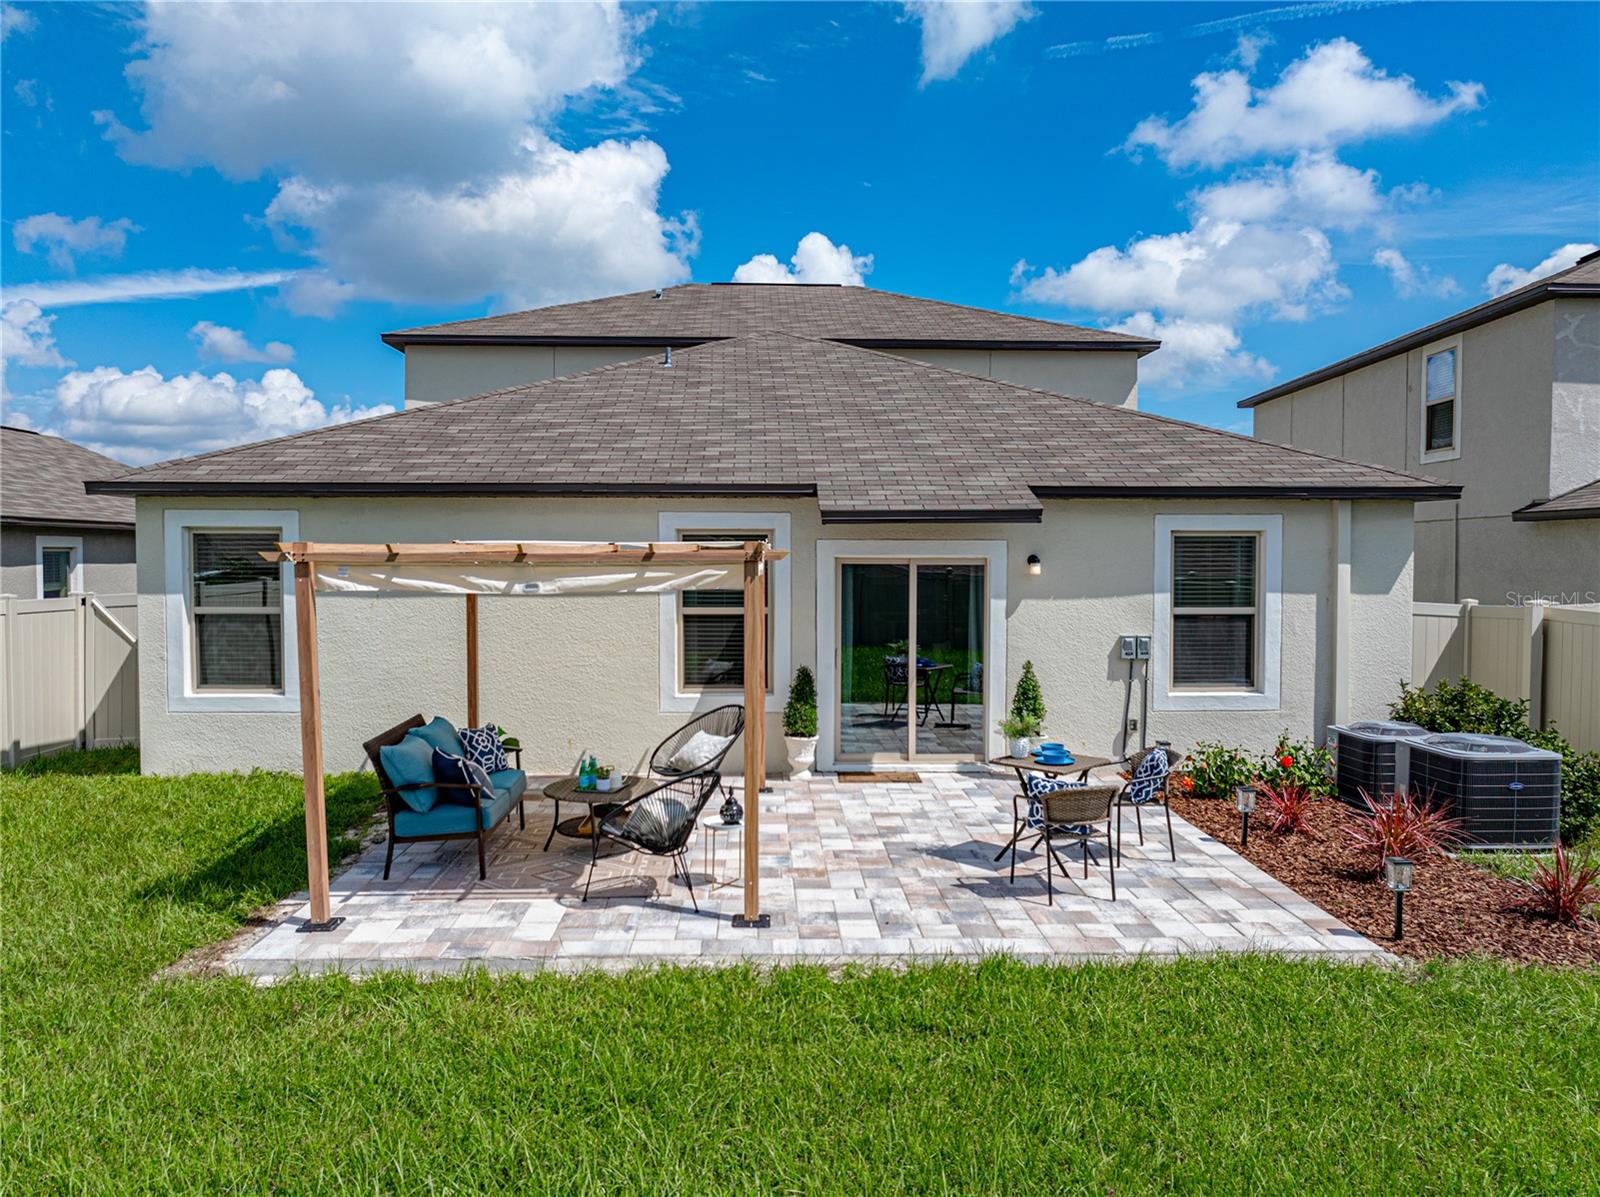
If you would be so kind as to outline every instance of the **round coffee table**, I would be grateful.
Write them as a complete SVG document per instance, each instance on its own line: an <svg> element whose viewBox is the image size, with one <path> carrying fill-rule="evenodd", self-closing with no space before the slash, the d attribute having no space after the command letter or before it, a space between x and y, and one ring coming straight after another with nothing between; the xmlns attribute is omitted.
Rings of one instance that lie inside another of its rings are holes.
<svg viewBox="0 0 1600 1197"><path fill-rule="evenodd" d="M568 776L548 783L543 790L544 797L555 803L553 823L544 848L547 852L554 837L558 833L568 838L598 840L596 822L612 813L632 796L642 779L635 777L626 777L622 786L605 792L579 789L579 778ZM561 820L560 805L564 802L581 804L587 807L586 815Z"/></svg>

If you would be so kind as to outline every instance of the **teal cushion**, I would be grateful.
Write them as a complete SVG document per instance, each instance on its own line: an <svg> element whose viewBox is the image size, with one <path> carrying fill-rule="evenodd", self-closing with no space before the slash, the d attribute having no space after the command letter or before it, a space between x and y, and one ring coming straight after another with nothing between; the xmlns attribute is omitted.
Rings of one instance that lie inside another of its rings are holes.
<svg viewBox="0 0 1600 1197"><path fill-rule="evenodd" d="M454 804L439 804L425 814L404 810L396 813L394 823L396 835L403 838L469 834L475 831L473 810L470 806ZM514 801L509 792L496 791L494 799L481 801L476 812L486 830L495 827L511 811Z"/></svg>
<svg viewBox="0 0 1600 1197"><path fill-rule="evenodd" d="M442 717L436 717L425 725L412 730L409 735L422 738L432 747L453 756L460 757L466 753L455 727Z"/></svg>
<svg viewBox="0 0 1600 1197"><path fill-rule="evenodd" d="M522 797L526 790L526 775L522 770L514 769L506 769L493 772L489 775L492 787L498 792L503 791L509 793L510 797L514 800Z"/></svg>
<svg viewBox="0 0 1600 1197"><path fill-rule="evenodd" d="M435 779L433 767L433 749L426 741L409 733L397 744L380 748L380 759L385 773L393 786L401 787L414 783L432 783ZM412 811L422 814L430 812L438 801L440 791L430 785L426 788L400 791L400 797Z"/></svg>

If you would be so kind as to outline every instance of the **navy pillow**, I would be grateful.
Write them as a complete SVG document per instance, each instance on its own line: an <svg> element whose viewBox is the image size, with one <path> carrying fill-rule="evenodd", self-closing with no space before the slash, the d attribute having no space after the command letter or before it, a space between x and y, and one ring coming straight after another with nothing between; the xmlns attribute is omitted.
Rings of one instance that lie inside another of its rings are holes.
<svg viewBox="0 0 1600 1197"><path fill-rule="evenodd" d="M432 755L432 768L435 780L451 785L479 785L485 788L481 794L475 794L461 789L443 789L438 791L440 802L472 806L481 800L491 798L493 793L492 783L488 775L480 766L460 756L453 755L434 749Z"/></svg>
<svg viewBox="0 0 1600 1197"><path fill-rule="evenodd" d="M463 745L465 758L479 766L490 774L508 768L507 758L494 724L478 728L464 728L460 730L460 738Z"/></svg>

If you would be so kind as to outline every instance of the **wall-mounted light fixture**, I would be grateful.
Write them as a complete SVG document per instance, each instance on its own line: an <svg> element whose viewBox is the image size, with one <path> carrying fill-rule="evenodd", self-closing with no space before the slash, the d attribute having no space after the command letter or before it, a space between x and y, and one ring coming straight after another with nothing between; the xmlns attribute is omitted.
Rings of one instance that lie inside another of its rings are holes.
<svg viewBox="0 0 1600 1197"><path fill-rule="evenodd" d="M1036 554L1030 554L1027 559L1027 568L1029 575L1038 576L1042 574L1042 562L1040 557Z"/></svg>

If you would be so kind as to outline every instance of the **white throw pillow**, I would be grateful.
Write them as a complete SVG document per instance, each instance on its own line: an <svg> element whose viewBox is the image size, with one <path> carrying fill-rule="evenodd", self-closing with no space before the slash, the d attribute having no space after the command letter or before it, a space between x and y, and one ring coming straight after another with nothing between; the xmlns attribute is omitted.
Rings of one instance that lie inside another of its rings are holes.
<svg viewBox="0 0 1600 1197"><path fill-rule="evenodd" d="M698 731L665 763L669 769L679 772L690 772L700 768L715 758L731 744L733 737L718 737L703 731Z"/></svg>

